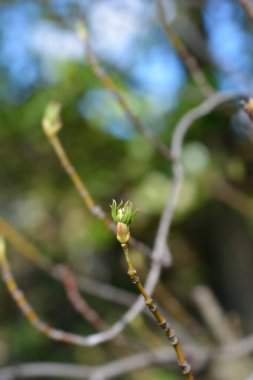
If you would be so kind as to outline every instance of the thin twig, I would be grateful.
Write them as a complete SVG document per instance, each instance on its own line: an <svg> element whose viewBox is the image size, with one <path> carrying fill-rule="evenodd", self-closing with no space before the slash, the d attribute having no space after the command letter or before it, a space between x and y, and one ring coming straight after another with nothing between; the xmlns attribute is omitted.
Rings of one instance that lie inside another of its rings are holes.
<svg viewBox="0 0 253 380"><path fill-rule="evenodd" d="M152 254L152 261L150 270L148 274L146 282L144 286L149 294L152 294L160 275L161 269L161 260L166 250L166 242L174 211L181 187L183 177L182 176L182 169L178 160L180 156L182 143L184 135L193 121L208 113L219 104L233 97L231 95L227 96L223 94L215 94L215 95L185 115L176 127L174 137L172 141L173 155L174 162L173 169L173 179L172 190L168 197L168 203L161 217ZM123 316L123 317L107 330L103 332L91 335L87 337L82 337L82 343L88 346L93 346L114 338L117 334L123 330L125 326L133 320L144 308L144 307L141 295L128 311Z"/></svg>
<svg viewBox="0 0 253 380"><path fill-rule="evenodd" d="M168 160L171 159L169 151L165 144L156 137L149 127L144 124L132 111L127 103L121 94L114 81L104 69L98 61L94 55L89 42L89 38L87 30L85 30L84 25L80 24L78 26L78 33L81 39L85 46L86 50L86 54L87 60L90 66L94 73L101 81L105 87L112 95L114 97L118 104L125 114L127 118L136 129L150 141L152 145L162 156Z"/></svg>
<svg viewBox="0 0 253 380"><path fill-rule="evenodd" d="M33 244L4 219L0 217L0 233L17 251L20 254L30 262L44 271L53 278L63 283L63 285L71 291L67 292L71 303L76 309L74 300L82 298L84 303L87 303L78 292L78 297L73 290L79 289L89 293L90 294L108 301L113 302L126 307L130 307L136 300L136 295L125 290L118 288L107 283L103 283L74 272L68 268L66 264L60 264L56 265L47 257ZM77 309L85 310L85 307L78 305ZM177 303L177 308L183 307L178 304ZM159 292L162 286L160 282ZM167 291L166 293L166 300L168 297ZM74 295L74 298L69 295ZM172 302L171 297L169 302Z"/></svg>
<svg viewBox="0 0 253 380"><path fill-rule="evenodd" d="M188 70L198 88L199 88L205 97L208 97L214 93L214 89L207 80L196 59L188 50L182 41L178 36L174 34L166 18L165 10L163 4L163 0L156 0L159 18L162 26L169 40L172 44L182 61Z"/></svg>
<svg viewBox="0 0 253 380"><path fill-rule="evenodd" d="M106 216L105 212L102 210L100 206L96 205L76 170L72 164L67 156L65 151L58 137L55 133L51 135L47 135L61 164L65 171L69 176L90 212L99 219L103 221L110 229L115 230L113 224L110 219Z"/></svg>
<svg viewBox="0 0 253 380"><path fill-rule="evenodd" d="M152 352L146 352L132 355L122 359L118 359L109 363L96 366L77 365L47 362L41 363L29 363L0 368L0 380L14 380L18 378L35 378L39 377L84 379L93 380L97 379L111 379L115 377L129 373L134 370L137 370L155 364L169 364L174 366L175 360L173 353L169 351L167 346L158 349ZM250 336L230 345L212 349L200 348L196 348L194 345L184 344L185 351L194 360L194 367L196 372L204 368L210 360L239 358L253 351L253 337ZM253 380L252 374L247 380ZM101 378L101 374L105 376Z"/></svg>
<svg viewBox="0 0 253 380"><path fill-rule="evenodd" d="M66 364L50 362L28 363L11 366L0 369L0 380L14 380L18 378L34 378L41 377L77 379L100 380L110 379L130 373L135 370L139 370L157 364L164 364L169 365L170 368L174 368L175 360L173 353L169 352L168 347L162 347L151 352L144 352L132 355L122 359L118 359L108 363L96 366ZM196 364L196 370L200 370L206 365L206 350L200 350L193 347L186 346L187 353L191 352Z"/></svg>
<svg viewBox="0 0 253 380"><path fill-rule="evenodd" d="M73 334L65 331L60 330L50 326L41 319L30 304L26 298L24 294L18 287L15 280L11 270L10 265L6 256L5 251L4 253L1 246L0 248L0 263L2 271L2 277L5 284L12 297L24 315L28 320L37 330L41 332L48 337L54 340L70 344L82 346L90 346L89 341L87 338L77 334ZM82 302L79 311L83 313L85 318L96 328L98 328L101 330L102 327L106 327L95 312L87 306L84 313L83 306ZM118 346L123 347L130 347L136 350L136 345L132 344L133 343L120 336L117 336L115 342ZM83 300L78 299L78 303Z"/></svg>
<svg viewBox="0 0 253 380"><path fill-rule="evenodd" d="M115 377L129 373L135 370L141 369L154 364L169 364L173 366L175 362L174 354L169 351L167 346L158 349L152 352L147 352L136 354L104 364L97 366L93 366L66 364L49 362L29 363L0 368L0 380L14 380L18 378L35 378L39 377L62 378L70 378L94 380L103 374L102 379L111 379ZM247 337L231 345L213 349L197 348L193 345L185 344L184 348L187 354L191 356L194 362L195 372L203 369L209 361L218 358L230 359L234 358L238 358L253 351L253 337ZM253 380L252 374L247 380Z"/></svg>
<svg viewBox="0 0 253 380"><path fill-rule="evenodd" d="M96 217L104 222L109 229L115 232L115 227L110 218L109 219L104 211L100 206L96 204L94 200L88 191L84 183L81 179L79 175L68 157L65 151L57 134L47 135L47 136L54 149L55 152L63 168L70 178L77 190L79 194L91 213ZM150 248L143 243L134 238L131 238L130 244L134 246L145 254L150 258L151 252ZM164 265L168 266L170 262L170 254L167 248L165 255L162 259Z"/></svg>
<svg viewBox="0 0 253 380"><path fill-rule="evenodd" d="M73 274L74 278L77 285L79 289L89 293L90 294L108 301L114 302L125 307L129 307L136 301L137 297L136 295L125 290L118 288L107 283L102 283L90 278L74 273ZM183 307L177 299L167 290L161 282L158 282L156 289L156 294L157 300L160 296L160 303L163 304L163 309L169 312L170 315L173 315L173 319L180 323L191 331L193 330L199 333L199 327L196 321L188 313ZM186 338L187 334L178 325L177 330L180 328L180 335ZM150 315L146 309L143 309L144 313L148 316Z"/></svg>
<svg viewBox="0 0 253 380"><path fill-rule="evenodd" d="M196 318L194 318L170 291L166 288L164 284L160 281L157 285L156 289L154 294L159 303L169 314L171 316L179 323L191 332L195 332L199 337L199 335L203 336L203 330Z"/></svg>
<svg viewBox="0 0 253 380"><path fill-rule="evenodd" d="M136 300L136 296L124 290L119 289L108 284L102 283L96 281L74 273L65 265L54 265L47 257L45 266L45 257L37 248L10 225L4 219L0 218L0 233L16 248L18 253L20 253L27 259L50 275L55 279L61 282L65 286L66 292L72 305L95 329L102 330L108 329L108 326L101 319L96 312L88 305L79 292L78 288L98 297L117 303L126 307L130 307ZM126 345L126 340L122 337L118 336L114 339L114 343L121 347ZM136 349L136 345L128 341L127 343L129 347ZM186 333L181 331L182 335Z"/></svg>
<svg viewBox="0 0 253 380"><path fill-rule="evenodd" d="M82 315L84 319L88 321L96 330L101 331L105 329L106 325L96 311L88 305L88 304L79 293L76 281L74 276L66 265L59 265L53 270L58 272L58 275L62 282L65 288L65 290L70 302L78 312Z"/></svg>
<svg viewBox="0 0 253 380"><path fill-rule="evenodd" d="M55 279L59 281L63 281L62 271L59 271L59 265L55 266L52 261L48 258L26 238L5 220L0 217L0 233L12 246L16 248L17 252L22 254L23 257L50 275ZM128 307L136 300L136 295L108 284L99 282L79 274L75 274L71 272L72 278L73 276L77 285L80 289L104 299L106 299ZM70 269L64 264L64 268L70 272Z"/></svg>
<svg viewBox="0 0 253 380"><path fill-rule="evenodd" d="M180 193L182 186L184 175L183 168L181 162L181 156L183 140L188 129L194 121L210 112L212 110L218 105L229 99L234 98L234 95L219 94L215 94L206 100L199 106L186 113L176 126L172 138L171 146L172 160L172 173L173 173L171 194L170 192L167 205L161 219L156 237L153 253L153 257L162 254L170 228L175 209ZM150 271L145 286L146 292L151 294L158 280L160 272L160 269L153 266Z"/></svg>
<svg viewBox="0 0 253 380"><path fill-rule="evenodd" d="M249 354L253 353L253 334L251 334L235 342L221 347L216 349L216 355L222 358L227 359L244 357Z"/></svg>
<svg viewBox="0 0 253 380"><path fill-rule="evenodd" d="M187 131L195 120L207 114L219 105L228 100L234 99L239 94L230 94L216 93L197 107L191 110L180 120L175 129L172 140L171 149L173 153L173 175L171 192L169 193L168 198L167 205L161 217L156 236L152 257L151 266L144 287L151 296L159 279L161 271L161 260L164 254L168 235L175 209L182 185L183 177L183 173L182 166L180 162L183 139ZM137 315L142 311L144 307L142 297L139 297L135 303L119 321L108 331L102 336L93 337L97 343L111 338L120 331Z"/></svg>
<svg viewBox="0 0 253 380"><path fill-rule="evenodd" d="M143 286L138 276L137 272L132 263L128 250L128 243L124 244L121 244L126 260L128 268L128 274L132 282L137 288L145 300L147 306L155 318L158 324L164 331L170 343L174 349L178 359L179 366L181 369L183 375L185 375L188 380L194 380L194 377L192 373L191 367L186 360L184 355L180 344L176 336L174 331L163 315L161 313L158 307Z"/></svg>
<svg viewBox="0 0 253 380"><path fill-rule="evenodd" d="M60 330L54 328L50 326L42 320L40 318L33 308L29 303L26 298L24 294L18 287L13 276L9 263L5 254L2 254L0 258L0 263L2 271L2 277L4 282L12 297L25 316L34 327L41 332L52 339L59 341L76 345L84 346L89 345L89 340L79 335L70 333Z"/></svg>
<svg viewBox="0 0 253 380"><path fill-rule="evenodd" d="M193 122L206 115L212 111L217 107L222 104L230 100L235 99L242 94L234 93L221 93L217 92L201 103L201 104L187 112L180 120L177 124L174 131L171 151L174 162L175 161L180 158L181 154L182 144L184 137L187 131L193 123Z"/></svg>
<svg viewBox="0 0 253 380"><path fill-rule="evenodd" d="M192 293L192 297L204 321L212 335L219 344L229 344L235 341L238 337L232 329L223 311L221 306L211 290L211 289L203 285L195 287Z"/></svg>
<svg viewBox="0 0 253 380"><path fill-rule="evenodd" d="M49 258L41 254L41 252L31 243L20 234L15 228L10 225L7 221L0 217L0 234L4 236L6 240L8 240L18 251L23 253L21 254L28 260L33 263L41 269L48 273L52 271L53 266Z"/></svg>
<svg viewBox="0 0 253 380"><path fill-rule="evenodd" d="M251 0L240 0L240 1L246 12L249 17L249 18L253 19L253 6L250 1Z"/></svg>
<svg viewBox="0 0 253 380"><path fill-rule="evenodd" d="M213 197L221 201L226 204L233 209L242 214L247 218L252 218L253 212L253 205L252 198L233 186L227 182L222 180L213 186L212 193Z"/></svg>
<svg viewBox="0 0 253 380"><path fill-rule="evenodd" d="M15 229L8 223L4 219L0 217L0 233L16 248L17 252L21 252L25 258L50 275L63 283L65 289L72 306L96 329L101 330L103 325L101 318L98 315L87 303L80 294L76 285L75 280L73 275L66 265L56 266L31 243L26 239Z"/></svg>
<svg viewBox="0 0 253 380"><path fill-rule="evenodd" d="M116 287L106 283L102 283L94 280L95 279L85 277L84 275L74 274L75 280L77 285L79 289L89 293L90 294L108 301L113 302L126 307L130 307L136 300L136 295L125 290Z"/></svg>

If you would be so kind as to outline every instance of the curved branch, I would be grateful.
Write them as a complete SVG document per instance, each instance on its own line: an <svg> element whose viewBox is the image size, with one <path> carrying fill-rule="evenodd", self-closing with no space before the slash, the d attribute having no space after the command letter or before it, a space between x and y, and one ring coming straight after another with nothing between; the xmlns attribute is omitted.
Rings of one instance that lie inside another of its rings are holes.
<svg viewBox="0 0 253 380"><path fill-rule="evenodd" d="M29 363L6 367L0 370L0 380L13 380L19 378L28 378L47 377L79 379L99 380L110 379L129 373L135 370L141 369L156 364L168 364L170 368L174 368L175 362L173 353L168 350L168 347L163 347L151 352L145 352L133 355L104 364L96 366L79 365L55 363L50 362L42 363ZM205 366L207 359L207 352L204 350L199 350L189 346L185 349L194 357L196 365L195 368L197 371L201 369Z"/></svg>

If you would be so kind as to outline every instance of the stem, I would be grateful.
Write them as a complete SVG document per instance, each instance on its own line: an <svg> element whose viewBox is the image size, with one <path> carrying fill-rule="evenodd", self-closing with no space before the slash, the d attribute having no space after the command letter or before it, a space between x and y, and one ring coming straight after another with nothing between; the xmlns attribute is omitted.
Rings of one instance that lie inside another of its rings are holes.
<svg viewBox="0 0 253 380"><path fill-rule="evenodd" d="M179 366L181 369L183 375L185 375L188 380L194 380L193 373L192 375L191 367L185 358L181 347L173 329L159 310L158 307L150 296L146 291L139 279L137 272L133 265L128 252L128 244L121 244L127 262L128 268L128 274L132 282L137 288L145 300L146 305L154 316L159 326L163 329L165 333L168 338L169 342L173 347L176 353L178 360Z"/></svg>
<svg viewBox="0 0 253 380"><path fill-rule="evenodd" d="M72 304L76 311L78 311L80 315L92 325L95 329L99 331L103 331L106 327L105 323L100 317L96 311L90 307L80 294L72 272L69 270L67 266L63 265L59 265L57 268L57 273L59 274L66 292L66 294L71 304Z"/></svg>
<svg viewBox="0 0 253 380"><path fill-rule="evenodd" d="M98 77L105 87L112 95L115 99L127 118L136 129L137 130L150 141L152 145L166 160L171 161L171 157L170 152L166 145L154 134L152 130L139 119L133 112L121 94L116 84L110 75L108 74L97 60L90 46L89 39L87 30L83 36L83 33L79 34L80 37L84 44L86 48L86 57L89 64L94 74Z"/></svg>
<svg viewBox="0 0 253 380"><path fill-rule="evenodd" d="M248 16L248 17L252 19L253 17L253 7L249 0L241 0L241 3L245 10Z"/></svg>
<svg viewBox="0 0 253 380"><path fill-rule="evenodd" d="M88 305L81 295L79 291L73 275L66 265L58 265L57 267L32 244L27 240L14 228L2 218L0 216L0 232L16 249L20 253L28 260L63 284L67 295L73 307L91 324L98 330L102 330L103 322L96 312Z"/></svg>
<svg viewBox="0 0 253 380"><path fill-rule="evenodd" d="M181 59L183 63L189 72L195 83L200 90L203 94L207 98L214 93L214 89L207 80L203 72L196 59L189 51L181 39L175 34L173 32L166 18L166 15L162 0L156 0L156 1L160 22L166 34L168 39Z"/></svg>
<svg viewBox="0 0 253 380"><path fill-rule="evenodd" d="M5 220L0 216L0 232L12 245L19 252L28 260L43 270L47 273L51 273L53 269L53 264L46 256L42 255L38 249L30 242L26 239L12 226Z"/></svg>
<svg viewBox="0 0 253 380"><path fill-rule="evenodd" d="M24 315L35 328L50 338L54 340L60 341L71 344L83 346L86 345L86 338L76 334L71 333L56 329L52 327L46 323L41 319L27 300L24 294L18 287L14 278L7 258L4 253L1 258L0 263L2 271L2 278L5 283L7 288L13 299Z"/></svg>
<svg viewBox="0 0 253 380"><path fill-rule="evenodd" d="M76 188L85 203L92 214L96 215L99 219L103 220L107 224L112 227L113 225L106 216L104 212L100 207L96 205L85 186L77 172L75 168L74 168L66 154L58 137L55 133L54 135L48 137L60 162L63 167L65 171L69 176Z"/></svg>
<svg viewBox="0 0 253 380"><path fill-rule="evenodd" d="M115 233L115 226L113 222L109 219L104 211L94 200L88 191L85 185L67 155L57 134L48 135L47 136L65 172L67 173L79 194L91 213L96 217L104 222L107 227ZM130 243L142 252L148 257L152 256L150 248L140 241L131 236ZM163 261L164 265L168 265L169 258L165 257Z"/></svg>

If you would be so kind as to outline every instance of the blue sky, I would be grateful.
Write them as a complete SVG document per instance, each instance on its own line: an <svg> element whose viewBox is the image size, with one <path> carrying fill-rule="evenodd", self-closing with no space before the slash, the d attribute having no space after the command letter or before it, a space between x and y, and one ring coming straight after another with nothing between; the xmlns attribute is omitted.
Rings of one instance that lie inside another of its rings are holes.
<svg viewBox="0 0 253 380"><path fill-rule="evenodd" d="M5 92L7 99L19 92L36 85L37 81L42 78L45 82L57 81L57 74L54 70L55 62L69 60L83 60L83 47L74 32L75 13L72 11L75 4L78 8L78 16L84 16L88 22L91 33L91 41L97 54L109 63L128 73L128 77L132 78L139 91L158 98L175 99L182 88L186 77L184 68L166 40L165 36L159 28L153 2L145 2L138 0L117 0L93 2L89 1L67 0L49 0L52 14L63 19L66 25L60 26L51 19L45 19L42 10L42 2L36 2L26 0L0 4L0 65L8 73L11 85L10 90ZM206 4L203 20L208 36L208 46L212 57L220 71L216 79L221 88L237 90L241 89L250 91L252 86L251 72L252 66L251 35L242 29L244 14L243 9L235 2L227 0L209 0ZM171 14L176 17L176 1L170 0Z"/></svg>

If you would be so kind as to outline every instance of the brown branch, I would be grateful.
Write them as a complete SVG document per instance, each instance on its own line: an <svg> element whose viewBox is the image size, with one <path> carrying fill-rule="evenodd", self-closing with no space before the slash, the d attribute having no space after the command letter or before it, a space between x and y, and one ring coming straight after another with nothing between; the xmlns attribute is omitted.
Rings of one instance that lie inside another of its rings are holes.
<svg viewBox="0 0 253 380"><path fill-rule="evenodd" d="M249 18L253 19L253 6L250 1L251 0L240 0L240 1L246 12L249 17Z"/></svg>
<svg viewBox="0 0 253 380"><path fill-rule="evenodd" d="M174 355L168 351L168 347L162 347L150 352L144 352L136 354L104 364L95 366L48 362L36 363L28 363L5 367L0 369L0 379L9 380L14 380L18 378L43 378L48 377L52 378L85 379L92 380L101 379L101 373L103 380L112 379L130 373L135 370L139 370L154 365L165 364L174 369L175 362ZM194 358L196 370L202 370L206 364L206 354L205 350L200 350L193 347L186 346L188 354L191 350L191 354Z"/></svg>
<svg viewBox="0 0 253 380"><path fill-rule="evenodd" d="M76 311L77 311L96 329L101 330L103 325L102 321L98 315L87 303L81 296L75 283L75 280L73 275L66 265L63 265L55 267L53 263L46 257L31 243L26 239L15 229L8 223L4 219L0 217L0 234L14 246L18 252L19 252L28 260L47 273L63 283L70 302Z"/></svg>
<svg viewBox="0 0 253 380"><path fill-rule="evenodd" d="M159 303L169 314L171 316L179 323L191 332L195 332L197 336L203 336L203 330L198 322L186 309L170 291L166 288L162 282L159 282L154 293L155 296Z"/></svg>
<svg viewBox="0 0 253 380"><path fill-rule="evenodd" d="M161 313L158 307L154 302L143 286L137 274L136 270L133 266L131 259L128 252L128 243L124 244L121 244L126 260L128 268L128 274L134 286L138 289L140 293L143 297L148 308L155 318L159 327L163 329L178 358L179 367L180 367L183 375L185 375L188 380L194 380L193 374L190 366L186 360L184 355L180 344L176 336L174 331L163 315Z"/></svg>
<svg viewBox="0 0 253 380"><path fill-rule="evenodd" d="M182 179L182 170L178 160L180 158L182 141L185 133L193 121L211 111L216 106L229 98L222 94L215 94L214 96L199 106L187 113L178 124L174 133L172 142L174 167L173 165L173 180L172 191L168 197L168 203L161 218L158 229L154 249L152 255L152 262L145 286L146 290L150 293L152 293L156 285L160 275L161 269L161 260L165 251L166 244L166 240L171 223L175 207L181 187ZM129 310L123 315L123 317L107 330L103 332L91 335L87 337L83 337L82 343L92 346L109 340L115 337L135 316L141 312L143 308L142 299L139 297Z"/></svg>
<svg viewBox="0 0 253 380"><path fill-rule="evenodd" d="M163 4L163 0L156 0L156 3L158 11L159 18L162 26L169 40L182 61L189 72L198 88L199 88L205 97L208 97L214 93L214 89L207 80L196 59L189 51L181 39L175 34L173 32L166 18L165 10Z"/></svg>
<svg viewBox="0 0 253 380"><path fill-rule="evenodd" d="M84 183L77 172L75 168L68 157L65 151L57 134L59 130L61 125L61 121L59 118L59 114L57 114L57 119L52 124L50 119L47 114L48 111L46 109L46 113L42 123L44 131L49 141L53 147L56 154L64 170L71 180L77 190L79 194L91 213L93 215L104 222L107 227L115 233L115 227L111 220L107 216L103 209L98 205L97 205L92 197L88 191ZM130 244L134 246L141 251L146 255L150 257L151 256L151 252L150 248L143 243L134 238L131 238ZM167 267L171 261L170 253L167 249L164 255L161 259L163 264ZM49 109L56 106L60 107L58 104L50 103L48 106Z"/></svg>
<svg viewBox="0 0 253 380"><path fill-rule="evenodd" d="M112 286L108 284L100 283L91 279L72 273L66 265L54 265L49 258L45 258L42 253L30 242L25 238L2 218L0 218L0 234L6 238L17 250L17 252L22 254L22 256L63 284L65 288L68 298L75 310L79 312L95 329L102 331L110 330L110 327L105 324L94 310L88 305L79 292L78 288L83 290L91 294L110 301L115 302L126 307L130 307L136 300L136 296L130 293ZM136 349L136 344L130 341L126 341L123 337L117 336L114 342L117 346L124 347L128 346L129 348ZM47 264L45 266L45 259Z"/></svg>
<svg viewBox="0 0 253 380"><path fill-rule="evenodd" d="M253 212L253 204L252 199L241 191L237 189L227 182L222 180L213 186L212 193L213 197L219 200L228 205L228 206L244 215L247 218L252 218Z"/></svg>
<svg viewBox="0 0 253 380"><path fill-rule="evenodd" d="M13 276L10 266L5 253L1 249L0 256L0 263L2 271L2 276L3 280L13 299L21 310L24 315L35 328L47 336L54 340L77 345L87 345L87 339L79 335L70 333L60 330L56 329L52 327L46 323L41 319L27 300L24 294L18 287Z"/></svg>
<svg viewBox="0 0 253 380"><path fill-rule="evenodd" d="M233 330L229 324L224 312L221 307L210 288L203 285L195 287L192 293L192 297L203 319L216 341L220 344L229 344L233 342L238 338Z"/></svg>
<svg viewBox="0 0 253 380"><path fill-rule="evenodd" d="M101 81L105 87L113 96L131 124L144 136L149 140L152 145L162 156L168 160L171 160L170 152L166 145L156 137L149 127L144 124L132 111L127 103L121 94L117 86L113 80L96 59L90 46L88 33L85 29L83 24L79 23L78 26L78 33L81 39L85 46L86 50L86 57L89 64L94 73Z"/></svg>
<svg viewBox="0 0 253 380"><path fill-rule="evenodd" d="M66 293L70 302L78 312L82 315L84 319L88 321L96 330L101 331L105 329L106 325L95 310L91 308L88 304L80 294L73 274L65 265L58 265L54 270L54 274L56 270L65 288Z"/></svg>
<svg viewBox="0 0 253 380"><path fill-rule="evenodd" d="M93 346L88 337L84 337L80 335L71 333L54 328L43 321L38 315L26 298L23 292L19 288L15 280L5 253L5 246L2 237L0 240L0 264L2 271L2 277L9 292L16 304L30 323L39 331L51 339L62 342L82 346ZM78 311L96 328L100 330L106 326L94 310L89 307L79 295L72 277L70 271L65 272L65 268L61 267L56 269L60 274L61 278L67 275L69 277L64 279L67 288L71 287L67 292L73 292L73 285L74 287L74 295L69 293L69 298ZM136 349L137 345L126 339L121 336L117 336L114 343L121 347L127 348ZM71 279L71 285L70 282L70 277Z"/></svg>
<svg viewBox="0 0 253 380"><path fill-rule="evenodd" d="M23 256L28 260L33 263L41 269L48 273L52 271L53 264L51 262L46 256L42 255L40 251L32 244L26 239L14 228L2 218L0 216L0 234L4 236L17 250L17 251L21 251Z"/></svg>

